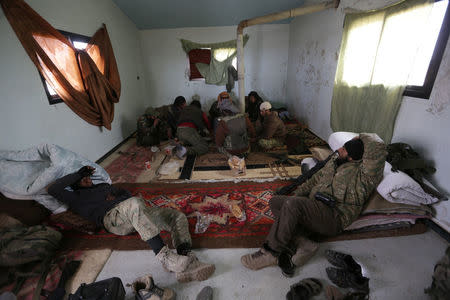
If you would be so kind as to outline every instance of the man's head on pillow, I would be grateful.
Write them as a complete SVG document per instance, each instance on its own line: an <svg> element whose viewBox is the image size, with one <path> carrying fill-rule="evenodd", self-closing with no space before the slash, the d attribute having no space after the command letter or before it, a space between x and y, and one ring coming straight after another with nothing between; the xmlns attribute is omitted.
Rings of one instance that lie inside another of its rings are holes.
<svg viewBox="0 0 450 300"><path fill-rule="evenodd" d="M343 162L348 161L358 160L362 159L362 158L364 151L364 145L360 138L355 138L351 140L346 142L343 147L342 147L337 150L339 155L339 159Z"/></svg>

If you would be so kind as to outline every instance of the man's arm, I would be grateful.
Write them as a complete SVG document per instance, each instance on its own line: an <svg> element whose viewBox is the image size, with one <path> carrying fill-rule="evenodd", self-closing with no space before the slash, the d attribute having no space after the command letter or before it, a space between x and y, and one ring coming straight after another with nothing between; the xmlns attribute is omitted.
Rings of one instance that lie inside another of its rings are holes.
<svg viewBox="0 0 450 300"><path fill-rule="evenodd" d="M295 196L308 196L310 193L312 189L320 180L322 178L326 168L326 165L316 173L309 179L298 187L297 188L294 192ZM326 164L335 162L329 161L327 161L329 162Z"/></svg>
<svg viewBox="0 0 450 300"><path fill-rule="evenodd" d="M361 168L363 174L367 176L371 177L378 181L382 179L387 152L385 143L374 134L361 133L359 138L363 141L364 147L364 153L362 159L362 163ZM380 182L375 182L376 185Z"/></svg>
<svg viewBox="0 0 450 300"><path fill-rule="evenodd" d="M67 190L65 188L77 182L82 179L81 175L76 172L67 175L58 179L47 187L46 189L49 194L58 200L67 204L70 206L73 201L76 201L77 197L75 193Z"/></svg>
<svg viewBox="0 0 450 300"><path fill-rule="evenodd" d="M65 188L79 181L84 177L92 175L96 168L89 166L85 166L81 168L76 172L72 173L58 179L50 185L46 187L47 192L52 196L58 200L64 202L70 206L71 202L76 201L78 196L73 192L66 190Z"/></svg>

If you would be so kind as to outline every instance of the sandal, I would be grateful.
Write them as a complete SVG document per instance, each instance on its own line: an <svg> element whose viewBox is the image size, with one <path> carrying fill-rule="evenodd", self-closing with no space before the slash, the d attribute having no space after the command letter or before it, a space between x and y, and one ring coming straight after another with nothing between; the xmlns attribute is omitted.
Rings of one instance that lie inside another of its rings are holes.
<svg viewBox="0 0 450 300"><path fill-rule="evenodd" d="M295 284L290 287L290 291L287 293L286 298L288 300L307 300L314 296L319 295L322 290L322 284L318 279L314 278L306 278Z"/></svg>

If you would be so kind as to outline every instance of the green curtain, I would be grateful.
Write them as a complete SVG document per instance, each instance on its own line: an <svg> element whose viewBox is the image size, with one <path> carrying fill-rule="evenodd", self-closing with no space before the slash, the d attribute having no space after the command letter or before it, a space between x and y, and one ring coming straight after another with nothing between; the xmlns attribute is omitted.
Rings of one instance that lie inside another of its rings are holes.
<svg viewBox="0 0 450 300"><path fill-rule="evenodd" d="M228 82L228 74L227 69L232 63L237 54L236 47L236 40L232 40L218 43L198 43L183 39L181 39L182 48L187 53L193 49L206 48L211 48L211 60L210 64L196 63L196 66L200 73L205 79L205 84L224 85ZM244 47L249 38L249 35L244 35Z"/></svg>
<svg viewBox="0 0 450 300"><path fill-rule="evenodd" d="M402 2L380 10L346 15L342 40L333 93L330 120L333 131L370 132L376 132L387 144L391 141L396 118L401 104L403 91L407 83L408 78L413 71L414 62L418 55L421 44L420 34L426 34L426 25L429 20L432 2L427 0L415 0Z"/></svg>

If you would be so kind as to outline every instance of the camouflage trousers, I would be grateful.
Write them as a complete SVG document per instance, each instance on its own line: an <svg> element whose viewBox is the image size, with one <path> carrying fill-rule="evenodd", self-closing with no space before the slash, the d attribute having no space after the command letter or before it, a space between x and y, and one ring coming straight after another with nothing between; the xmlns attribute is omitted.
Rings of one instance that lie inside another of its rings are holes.
<svg viewBox="0 0 450 300"><path fill-rule="evenodd" d="M103 219L104 227L109 232L118 235L127 235L133 232L137 231L141 237L142 240L146 241L156 236L163 230L170 232L174 248L183 243L187 243L191 245L191 238L189 232L188 222L186 216L182 213L174 209L155 207L150 207L146 206L145 201L138 197L132 197L115 206L107 212Z"/></svg>
<svg viewBox="0 0 450 300"><path fill-rule="evenodd" d="M208 152L208 144L205 139L202 138L196 129L189 127L177 127L177 136L180 141L186 146L187 150L187 154L192 155L200 155L204 154Z"/></svg>
<svg viewBox="0 0 450 300"><path fill-rule="evenodd" d="M280 147L284 145L285 144L281 141L277 139L273 138L269 139L261 139L258 141L259 147L260 145L263 149L267 150L271 149L275 147Z"/></svg>

